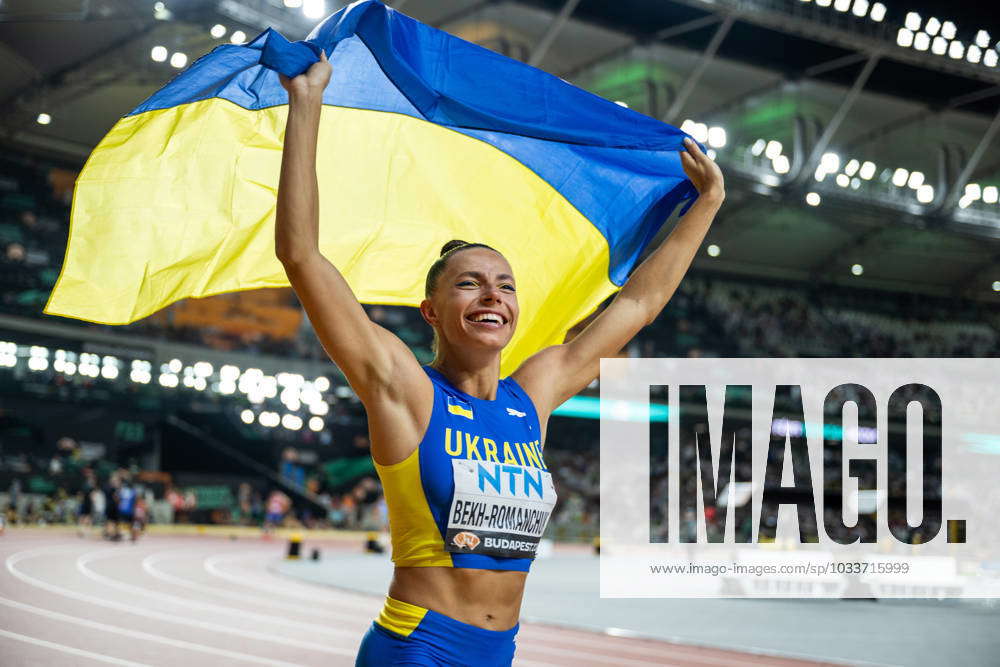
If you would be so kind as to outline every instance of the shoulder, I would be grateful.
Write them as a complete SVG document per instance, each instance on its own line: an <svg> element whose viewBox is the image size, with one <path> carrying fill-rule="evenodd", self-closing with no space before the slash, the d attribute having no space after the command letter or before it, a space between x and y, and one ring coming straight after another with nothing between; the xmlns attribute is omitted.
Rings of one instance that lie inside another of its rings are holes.
<svg viewBox="0 0 1000 667"><path fill-rule="evenodd" d="M546 417L555 408L553 404L559 387L558 379L562 371L562 365L566 349L564 345L555 345L543 349L525 360L510 377L531 400L540 418Z"/></svg>

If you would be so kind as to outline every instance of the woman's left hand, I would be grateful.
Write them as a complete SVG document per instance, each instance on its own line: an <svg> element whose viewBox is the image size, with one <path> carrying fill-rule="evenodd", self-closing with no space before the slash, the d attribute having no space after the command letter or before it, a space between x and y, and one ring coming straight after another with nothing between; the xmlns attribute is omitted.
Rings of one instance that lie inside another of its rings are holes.
<svg viewBox="0 0 1000 667"><path fill-rule="evenodd" d="M714 160L708 157L701 149L695 141L688 137L684 139L685 150L679 152L683 169L690 180L701 196L724 199L725 195L724 177L721 170Z"/></svg>

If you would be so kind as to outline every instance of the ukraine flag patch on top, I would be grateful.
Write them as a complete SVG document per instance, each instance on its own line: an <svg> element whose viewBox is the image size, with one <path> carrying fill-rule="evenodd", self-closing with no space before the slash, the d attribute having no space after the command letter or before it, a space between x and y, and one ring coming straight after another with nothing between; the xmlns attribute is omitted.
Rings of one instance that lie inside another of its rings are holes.
<svg viewBox="0 0 1000 667"><path fill-rule="evenodd" d="M462 416L469 419L474 419L474 417L471 403L468 402L453 396L447 396L448 412L451 414Z"/></svg>

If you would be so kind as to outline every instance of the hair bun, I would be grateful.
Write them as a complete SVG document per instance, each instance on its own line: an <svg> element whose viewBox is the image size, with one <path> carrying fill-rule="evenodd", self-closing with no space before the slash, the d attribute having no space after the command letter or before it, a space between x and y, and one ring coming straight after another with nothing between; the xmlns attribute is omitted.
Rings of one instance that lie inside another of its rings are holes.
<svg viewBox="0 0 1000 667"><path fill-rule="evenodd" d="M455 239L448 242L442 246L439 256L443 256L449 252L467 245L471 245L467 242L462 240Z"/></svg>

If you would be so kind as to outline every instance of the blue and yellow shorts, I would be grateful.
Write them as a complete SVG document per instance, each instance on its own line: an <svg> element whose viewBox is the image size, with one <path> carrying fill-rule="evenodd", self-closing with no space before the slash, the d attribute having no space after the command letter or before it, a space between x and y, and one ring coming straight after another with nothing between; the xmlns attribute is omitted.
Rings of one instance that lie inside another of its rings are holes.
<svg viewBox="0 0 1000 667"><path fill-rule="evenodd" d="M461 622L428 609L387 597L385 607L363 638L356 661L356 667L380 667L394 665L431 666L509 667L513 661L518 624L506 631L492 631Z"/></svg>

